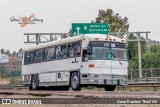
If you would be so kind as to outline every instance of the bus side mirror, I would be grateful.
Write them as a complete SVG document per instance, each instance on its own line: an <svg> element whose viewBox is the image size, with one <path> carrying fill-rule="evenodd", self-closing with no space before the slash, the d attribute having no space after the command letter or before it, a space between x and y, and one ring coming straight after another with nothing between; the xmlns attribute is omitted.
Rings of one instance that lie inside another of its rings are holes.
<svg viewBox="0 0 160 107"><path fill-rule="evenodd" d="M88 60L88 58L87 49L83 49L82 54L82 60L83 62L87 62Z"/></svg>
<svg viewBox="0 0 160 107"><path fill-rule="evenodd" d="M128 49L128 58L131 59L132 58L132 54L131 49Z"/></svg>
<svg viewBox="0 0 160 107"><path fill-rule="evenodd" d="M91 51L91 46L88 46L87 49L88 51L87 53L90 57Z"/></svg>

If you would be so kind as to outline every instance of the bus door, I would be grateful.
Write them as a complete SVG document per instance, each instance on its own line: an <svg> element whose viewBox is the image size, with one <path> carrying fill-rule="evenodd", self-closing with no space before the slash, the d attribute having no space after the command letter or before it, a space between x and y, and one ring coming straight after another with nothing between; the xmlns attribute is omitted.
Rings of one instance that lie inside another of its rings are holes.
<svg viewBox="0 0 160 107"><path fill-rule="evenodd" d="M81 73L84 74L88 73L88 56L87 49L83 49L82 52L82 60L81 69Z"/></svg>

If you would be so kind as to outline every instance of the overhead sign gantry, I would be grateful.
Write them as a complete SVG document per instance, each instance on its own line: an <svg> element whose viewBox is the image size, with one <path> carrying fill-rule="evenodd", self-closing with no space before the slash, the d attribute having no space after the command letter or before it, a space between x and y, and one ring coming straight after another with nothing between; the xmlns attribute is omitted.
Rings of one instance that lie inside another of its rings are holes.
<svg viewBox="0 0 160 107"><path fill-rule="evenodd" d="M72 35L69 33L24 33L25 36L26 34L27 40L23 43L36 43L38 45L40 43L44 43L53 41L59 39L57 38L62 38L60 39L69 37Z"/></svg>

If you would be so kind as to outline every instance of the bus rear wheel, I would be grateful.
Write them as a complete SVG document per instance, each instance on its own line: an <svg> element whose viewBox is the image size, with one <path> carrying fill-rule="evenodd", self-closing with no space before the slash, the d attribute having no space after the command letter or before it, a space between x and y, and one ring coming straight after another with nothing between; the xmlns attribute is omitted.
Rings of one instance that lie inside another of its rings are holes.
<svg viewBox="0 0 160 107"><path fill-rule="evenodd" d="M116 87L115 85L111 86L113 85L108 85L104 87L105 91L114 91Z"/></svg>
<svg viewBox="0 0 160 107"><path fill-rule="evenodd" d="M73 72L75 73L72 73L71 78L71 82L70 80L71 84L71 88L76 91L79 91L80 90L80 86L79 81L80 81L78 77L78 73L77 72Z"/></svg>
<svg viewBox="0 0 160 107"><path fill-rule="evenodd" d="M31 81L30 90L34 90L38 89L38 79L36 75L33 75L31 79Z"/></svg>

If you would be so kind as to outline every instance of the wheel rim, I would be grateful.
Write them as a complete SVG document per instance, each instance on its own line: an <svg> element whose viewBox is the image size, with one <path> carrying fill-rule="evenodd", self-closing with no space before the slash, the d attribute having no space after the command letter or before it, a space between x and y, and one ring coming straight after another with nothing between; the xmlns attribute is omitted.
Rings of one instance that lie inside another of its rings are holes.
<svg viewBox="0 0 160 107"><path fill-rule="evenodd" d="M36 87L36 79L34 78L32 82L32 88L35 89Z"/></svg>
<svg viewBox="0 0 160 107"><path fill-rule="evenodd" d="M78 77L75 75L72 79L72 88L75 89L77 88L78 82Z"/></svg>

